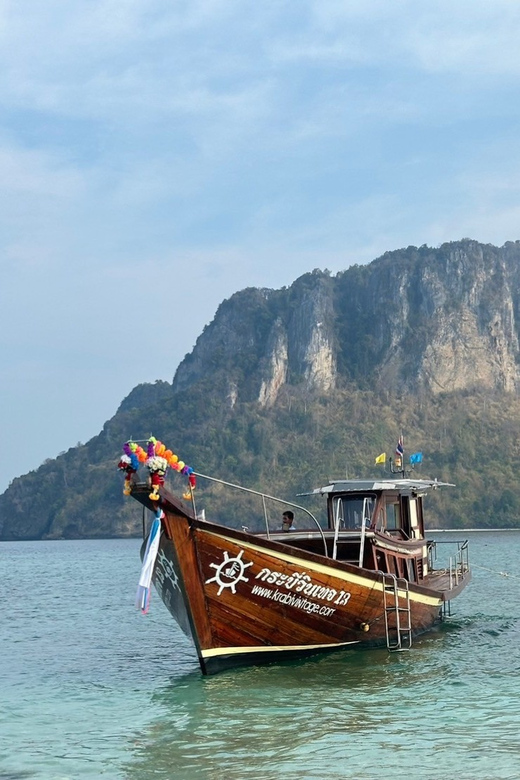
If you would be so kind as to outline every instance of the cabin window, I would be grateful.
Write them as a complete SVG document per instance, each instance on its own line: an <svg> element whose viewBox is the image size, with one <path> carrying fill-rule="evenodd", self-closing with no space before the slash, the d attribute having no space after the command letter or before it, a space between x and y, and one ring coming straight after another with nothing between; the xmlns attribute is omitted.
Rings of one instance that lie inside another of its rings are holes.
<svg viewBox="0 0 520 780"><path fill-rule="evenodd" d="M406 559L407 575L407 579L411 582L417 581L415 562L413 559Z"/></svg>
<svg viewBox="0 0 520 780"><path fill-rule="evenodd" d="M397 577L401 576L399 569L398 563L398 559L392 555L387 555L387 571L392 574L393 574Z"/></svg>
<svg viewBox="0 0 520 780"><path fill-rule="evenodd" d="M385 509L384 504L378 502L373 518L373 523L375 530L382 531L385 527Z"/></svg>
<svg viewBox="0 0 520 780"><path fill-rule="evenodd" d="M365 498L353 498L342 496L334 498L334 521L338 523L340 529L351 530L358 530L362 527L363 519L363 513L365 502ZM366 501L365 518L367 527L369 526L373 511L374 501L373 497L367 497Z"/></svg>
<svg viewBox="0 0 520 780"><path fill-rule="evenodd" d="M409 508L410 524L413 538L420 538L420 533L418 517L417 499L411 498L409 502Z"/></svg>
<svg viewBox="0 0 520 780"><path fill-rule="evenodd" d="M397 530L401 528L401 515L399 503L393 504L386 504L386 530Z"/></svg>

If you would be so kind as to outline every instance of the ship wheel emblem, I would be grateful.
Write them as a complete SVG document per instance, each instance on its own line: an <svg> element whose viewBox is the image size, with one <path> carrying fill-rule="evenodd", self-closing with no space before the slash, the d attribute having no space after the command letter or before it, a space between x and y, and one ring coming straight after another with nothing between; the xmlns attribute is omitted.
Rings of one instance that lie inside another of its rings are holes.
<svg viewBox="0 0 520 780"><path fill-rule="evenodd" d="M243 575L247 568L253 565L252 562L246 563L242 560L243 550L238 554L235 558L230 558L227 551L224 551L224 561L219 564L210 563L210 567L216 570L215 576L207 580L204 584L215 582L219 585L218 595L220 596L222 592L225 588L230 588L232 593L236 593L236 586L239 581L243 581L247 582L248 578Z"/></svg>

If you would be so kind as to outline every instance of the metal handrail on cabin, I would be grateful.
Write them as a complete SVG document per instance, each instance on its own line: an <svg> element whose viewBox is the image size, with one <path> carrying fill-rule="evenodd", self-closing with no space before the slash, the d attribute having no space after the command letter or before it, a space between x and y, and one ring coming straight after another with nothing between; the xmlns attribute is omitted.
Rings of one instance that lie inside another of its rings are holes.
<svg viewBox="0 0 520 780"><path fill-rule="evenodd" d="M284 505L292 507L302 511L312 519L316 526L321 536L323 543L325 556L329 558L326 539L322 529L318 521L310 511L304 507L295 503L282 499L248 488L213 477L196 472L193 472L197 478L206 479L213 482L261 497L264 511L264 519L266 527L266 534L268 539L271 539L271 535L265 501L266 499L274 501Z"/></svg>

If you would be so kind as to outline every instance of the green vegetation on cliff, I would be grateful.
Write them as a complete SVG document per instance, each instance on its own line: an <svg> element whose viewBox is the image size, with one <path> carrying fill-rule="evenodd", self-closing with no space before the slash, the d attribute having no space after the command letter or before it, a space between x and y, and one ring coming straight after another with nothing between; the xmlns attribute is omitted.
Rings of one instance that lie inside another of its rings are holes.
<svg viewBox="0 0 520 780"><path fill-rule="evenodd" d="M421 449L425 457L416 474L456 483L456 488L440 491L429 498L429 520L438 527L520 527L520 490L516 477L520 463L520 400L508 394L461 392L438 396L384 396L350 386L324 396L313 396L302 389L285 387L273 409L261 409L256 402L237 404L232 408L218 402L214 389L203 381L185 393L170 395L162 389L160 402L141 409L125 404L97 437L16 481L0 499L4 539L24 538L95 537L139 535L142 517L136 503L122 496L123 475L115 469L122 445L127 438L146 439L153 432L197 471L293 500L296 494L326 483L329 478L379 476L382 468L374 466L374 458L385 450L390 456L402 427L407 454ZM241 520L250 510L248 500L236 493L230 506L229 495L213 489L201 480L196 497L212 519ZM181 493L185 487L183 478L173 474L168 478L174 491Z"/></svg>

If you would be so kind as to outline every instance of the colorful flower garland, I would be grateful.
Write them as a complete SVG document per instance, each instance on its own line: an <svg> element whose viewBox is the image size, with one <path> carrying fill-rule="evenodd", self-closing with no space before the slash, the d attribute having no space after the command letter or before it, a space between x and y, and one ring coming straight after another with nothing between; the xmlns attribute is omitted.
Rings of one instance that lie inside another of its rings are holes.
<svg viewBox="0 0 520 780"><path fill-rule="evenodd" d="M123 494L130 496L132 475L136 473L140 464L145 464L150 471L152 488L149 498L154 501L159 500L159 488L163 483L168 466L184 475L188 476L189 488L183 495L184 499L188 500L192 498L192 492L196 486L196 479L193 468L187 465L175 454L162 443L152 436L148 441L146 450L135 442L131 441L126 442L123 447L123 453L117 467L126 473Z"/></svg>

